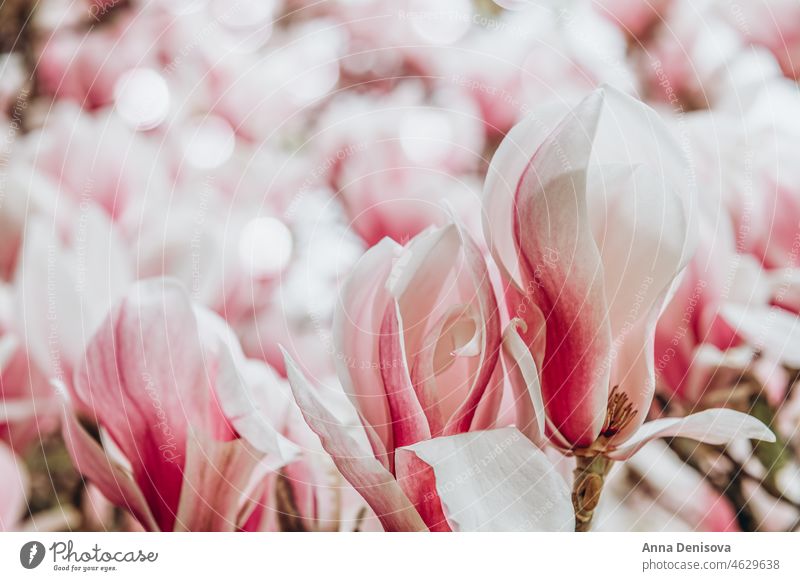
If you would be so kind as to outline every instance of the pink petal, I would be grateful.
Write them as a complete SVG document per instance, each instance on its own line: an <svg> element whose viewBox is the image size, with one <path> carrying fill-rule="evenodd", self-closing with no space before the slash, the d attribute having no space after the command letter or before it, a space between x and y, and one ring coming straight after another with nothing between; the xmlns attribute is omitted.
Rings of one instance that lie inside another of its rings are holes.
<svg viewBox="0 0 800 581"><path fill-rule="evenodd" d="M546 349L541 370L543 395L548 416L559 431L576 447L588 446L595 439L605 419L609 372L608 359L611 335L606 313L603 265L591 232L586 197L586 173L594 136L603 102L601 93L595 92L574 109L538 150L519 182L514 230L517 235L525 288L546 319Z"/></svg>
<svg viewBox="0 0 800 581"><path fill-rule="evenodd" d="M435 321L447 310L448 302L441 297L453 294L452 282L451 271L458 258L461 248L461 239L455 225L451 224L440 228L431 228L413 238L398 256L386 284L388 290L398 303L404 326L403 335L408 356L412 359L420 352L423 339L430 322Z"/></svg>
<svg viewBox="0 0 800 581"><path fill-rule="evenodd" d="M218 532L235 531L243 523L239 517L248 498L248 485L255 466L261 461L262 454L241 440L219 441L207 435L197 434L189 437L187 443L183 485L175 525L176 531L201 531Z"/></svg>
<svg viewBox="0 0 800 581"><path fill-rule="evenodd" d="M430 438L430 431L425 413L422 408L412 385L407 365L404 336L400 330L402 323L399 309L393 305L387 309L379 341L380 367L390 413L394 445L399 447L415 443L423 439Z"/></svg>
<svg viewBox="0 0 800 581"><path fill-rule="evenodd" d="M524 289L519 262L519 254L514 232L509 223L514 212L516 193L519 178L530 163L532 152L535 152L555 128L565 112L560 106L557 110L549 110L541 114L527 116L510 130L500 144L493 156L485 179L483 193L483 224L484 236L495 260L505 278L510 281L520 290Z"/></svg>
<svg viewBox="0 0 800 581"><path fill-rule="evenodd" d="M115 505L126 508L146 530L154 531L171 529L161 529L155 519L138 485L129 474L124 471L122 467L115 463L99 444L80 424L70 410L65 410L63 426L63 435L66 446L76 469L102 492L105 497Z"/></svg>
<svg viewBox="0 0 800 581"><path fill-rule="evenodd" d="M692 256L694 248L681 200L646 166L598 167L591 180L591 202L592 214L605 217L596 221L594 236L600 251L605 277L605 289L613 338L618 338L654 308L660 310L665 293Z"/></svg>
<svg viewBox="0 0 800 581"><path fill-rule="evenodd" d="M545 429L545 411L542 396L538 370L530 349L520 336L517 329L518 325L525 326L525 322L520 319L514 319L509 325L503 335L503 354L505 366L512 389L516 414L516 427L539 447L546 445ZM544 320L541 318L540 336L544 339Z"/></svg>
<svg viewBox="0 0 800 581"><path fill-rule="evenodd" d="M479 312L478 322L480 331L475 336L481 339L479 354L480 359L477 365L477 371L464 401L451 417L445 430L446 434L460 433L469 430L478 407L486 401L485 396L499 359L501 338L500 317L499 307L484 258L479 248L463 228L459 228L462 244L466 272L469 274L468 302L476 307ZM484 405L483 413L488 413ZM459 356L467 355L463 352Z"/></svg>
<svg viewBox="0 0 800 581"><path fill-rule="evenodd" d="M406 495L412 502L431 532L447 532L451 530L447 523L436 488L436 479L433 469L427 464L419 459L414 453L407 449L398 449L396 456L396 469L398 482Z"/></svg>
<svg viewBox="0 0 800 581"><path fill-rule="evenodd" d="M385 287L393 262L401 247L389 239L383 239L364 254L350 275L342 290L333 321L333 340L335 364L344 389L358 411L375 454L388 468L389 464L387 453L394 449L392 438L391 421L380 367L379 340L386 310L393 301Z"/></svg>
<svg viewBox="0 0 800 581"><path fill-rule="evenodd" d="M418 531L427 529L423 521L390 472L371 454L361 449L359 445L339 422L320 402L313 389L288 355L284 352L287 375L296 400L308 425L319 437L323 447L331 456L338 469L345 478L361 495L373 510L386 531Z"/></svg>
<svg viewBox="0 0 800 581"><path fill-rule="evenodd" d="M724 445L740 438L753 439L771 442L775 442L775 437L768 427L753 416L729 409L716 408L707 410L681 418L664 418L645 423L628 441L609 454L610 459L623 460L631 457L648 442L656 438L683 437L714 445Z"/></svg>
<svg viewBox="0 0 800 581"><path fill-rule="evenodd" d="M543 453L515 428L504 428L433 439L405 448L433 469L437 491L443 512L451 528L456 531L574 531L574 517L570 488Z"/></svg>
<svg viewBox="0 0 800 581"><path fill-rule="evenodd" d="M131 464L134 477L163 531L172 529L182 485L186 435L189 418L200 421L207 416L212 390L206 365L195 318L188 295L177 283L156 279L137 284L106 320L87 347L84 364L75 377L76 394L82 404L94 413L93 419L103 426Z"/></svg>

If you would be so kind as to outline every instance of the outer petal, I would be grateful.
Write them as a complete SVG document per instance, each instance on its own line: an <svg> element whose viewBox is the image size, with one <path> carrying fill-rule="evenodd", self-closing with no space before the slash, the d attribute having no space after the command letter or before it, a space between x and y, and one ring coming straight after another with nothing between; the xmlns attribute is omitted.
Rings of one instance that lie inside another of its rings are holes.
<svg viewBox="0 0 800 581"><path fill-rule="evenodd" d="M81 403L95 414L93 419L105 427L114 442L131 464L133 475L162 530L172 530L182 484L188 418L204 418L209 412L211 388L195 317L188 297L180 285L166 280L152 280L137 284L106 320L87 347L84 364L75 377L75 392Z"/></svg>
<svg viewBox="0 0 800 581"><path fill-rule="evenodd" d="M693 251L694 237L690 235L682 201L646 166L604 168L594 175L591 189L596 210L592 214L606 217L595 225L595 238L600 248L604 267L606 296L609 302L609 315L613 339L611 384L626 394L638 413L634 421L625 427L621 437L625 438L642 424L655 390L654 340L657 318L676 278L688 261Z"/></svg>
<svg viewBox="0 0 800 581"><path fill-rule="evenodd" d="M427 528L414 507L389 471L373 456L363 450L338 421L319 401L311 387L288 355L284 352L288 379L297 402L307 423L318 436L325 450L330 454L339 470L345 478L361 495L373 510L387 531L421 531Z"/></svg>
<svg viewBox="0 0 800 581"><path fill-rule="evenodd" d="M521 338L517 330L517 325L525 325L524 321L515 318L509 325L503 335L503 353L505 365L513 393L517 428L538 446L542 447L546 443L545 432L545 413L538 370L531 351ZM543 325L539 334L543 337L544 331Z"/></svg>
<svg viewBox="0 0 800 581"><path fill-rule="evenodd" d="M406 448L434 470L437 490L443 511L451 528L456 531L574 531L574 516L569 487L543 453L514 427L432 439Z"/></svg>
<svg viewBox="0 0 800 581"><path fill-rule="evenodd" d="M542 386L547 413L557 429L576 447L587 446L595 439L605 419L609 372L608 358L611 338L606 312L603 266L591 232L586 197L586 172L602 105L602 93L595 92L578 105L537 151L518 184L514 228L521 255L521 268L527 293L533 293L532 301L541 309L546 321L546 348L542 368Z"/></svg>
<svg viewBox="0 0 800 581"><path fill-rule="evenodd" d="M380 367L390 411L394 446L404 446L430 437L430 430L427 419L412 385L409 371L404 338L402 331L403 322L400 311L395 304L387 309L379 341Z"/></svg>
<svg viewBox="0 0 800 581"><path fill-rule="evenodd" d="M659 310L665 293L686 264L693 251L693 238L689 234L689 228L681 201L649 167L641 166L599 167L591 178L590 212L599 218L594 225L594 236L600 251L605 277L605 289L613 338L617 339L654 308Z"/></svg>
<svg viewBox="0 0 800 581"><path fill-rule="evenodd" d="M469 430L476 412L481 403L485 403L487 392L500 356L501 334L501 325L499 307L484 258L479 248L463 228L459 228L466 268L469 274L469 282L468 301L476 306L479 313L477 324L479 332L474 335L480 339L479 352L480 359L477 365L477 371L472 379L466 398L453 414L448 423L446 434L454 434Z"/></svg>
<svg viewBox="0 0 800 581"><path fill-rule="evenodd" d="M80 424L70 410L66 410L64 415L63 430L64 440L76 469L101 491L113 504L128 509L146 530L155 531L161 530L155 520L142 493L133 478L106 453L98 442Z"/></svg>
<svg viewBox="0 0 800 581"><path fill-rule="evenodd" d="M684 418L663 418L646 423L624 444L609 454L610 459L623 460L629 458L651 440L664 437L683 437L714 445L721 445L729 443L738 438L756 439L771 442L775 442L775 437L768 427L753 416L729 409L716 408L690 415Z"/></svg>
<svg viewBox="0 0 800 581"><path fill-rule="evenodd" d="M510 281L521 291L524 286L519 266L518 251L513 231L508 227L509 221L514 212L516 193L518 180L529 164L532 153L536 151L554 129L568 109L560 105L547 105L547 110L537 111L537 114L528 116L515 125L506 135L493 156L485 179L483 193L483 225L484 235L495 261L506 279Z"/></svg>
<svg viewBox="0 0 800 581"><path fill-rule="evenodd" d="M433 468L421 460L411 450L401 448L396 451L396 469L398 482L405 493L412 502L431 532L447 532L451 530L443 511L440 499L436 489L436 479Z"/></svg>
<svg viewBox="0 0 800 581"><path fill-rule="evenodd" d="M349 276L342 290L333 320L333 344L336 351L334 355L338 375L345 391L357 409L374 452L389 467L387 453L394 449L392 437L391 419L380 367L379 338L386 311L393 300L385 286L394 261L401 247L387 237L366 252Z"/></svg>

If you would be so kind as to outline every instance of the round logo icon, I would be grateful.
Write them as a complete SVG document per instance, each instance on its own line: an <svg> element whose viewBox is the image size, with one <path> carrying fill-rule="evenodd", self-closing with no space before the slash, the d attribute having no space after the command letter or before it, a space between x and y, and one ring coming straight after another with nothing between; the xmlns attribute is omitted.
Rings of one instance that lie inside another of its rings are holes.
<svg viewBox="0 0 800 581"><path fill-rule="evenodd" d="M27 569L33 569L40 565L45 556L45 548L43 544L37 541L32 541L24 544L20 551L20 561L23 567Z"/></svg>

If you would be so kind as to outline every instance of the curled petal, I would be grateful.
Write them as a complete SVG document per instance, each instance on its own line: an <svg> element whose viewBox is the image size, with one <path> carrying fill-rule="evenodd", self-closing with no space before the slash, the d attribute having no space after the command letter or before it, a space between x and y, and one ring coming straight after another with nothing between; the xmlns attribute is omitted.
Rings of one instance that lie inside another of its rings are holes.
<svg viewBox="0 0 800 581"><path fill-rule="evenodd" d="M394 446L404 446L430 437L430 430L425 413L422 408L413 387L407 366L406 347L401 329L403 324L400 311L395 304L387 309L379 343L379 363L390 412Z"/></svg>
<svg viewBox="0 0 800 581"><path fill-rule="evenodd" d="M387 454L394 449L392 437L392 423L380 368L379 340L386 311L392 303L392 298L385 286L397 255L402 247L386 237L366 252L353 270L342 290L333 320L333 344L336 351L334 357L338 376L346 393L354 404L361 418L374 453L388 466Z"/></svg>
<svg viewBox="0 0 800 581"><path fill-rule="evenodd" d="M524 321L515 318L509 325L503 335L503 355L514 398L514 405L516 412L516 427L538 446L542 446L546 443L545 432L545 412L537 366L529 348L519 335L518 326L526 327Z"/></svg>
<svg viewBox="0 0 800 581"><path fill-rule="evenodd" d="M75 374L75 392L80 404L94 414L91 419L102 425L131 464L133 475L162 530L172 530L182 485L188 418L203 418L209 414L212 389L195 318L188 295L178 284L167 280L151 280L138 283L106 320L87 346L83 364Z"/></svg>
<svg viewBox="0 0 800 581"><path fill-rule="evenodd" d="M654 439L668 437L683 437L714 445L728 444L736 439L743 438L774 442L776 437L769 428L753 416L729 409L715 408L680 418L664 418L645 423L629 440L607 455L614 460L624 460L631 457L648 442Z"/></svg>

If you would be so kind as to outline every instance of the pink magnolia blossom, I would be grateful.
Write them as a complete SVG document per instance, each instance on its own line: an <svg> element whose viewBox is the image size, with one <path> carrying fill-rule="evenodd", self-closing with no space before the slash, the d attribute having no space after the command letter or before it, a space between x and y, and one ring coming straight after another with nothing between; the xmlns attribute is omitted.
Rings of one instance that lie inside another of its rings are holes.
<svg viewBox="0 0 800 581"><path fill-rule="evenodd" d="M223 321L206 311L194 311L185 292L172 281L155 279L136 284L113 310L88 344L82 365L76 371L71 397L75 412L65 411L64 438L76 467L115 504L129 509L146 530L236 530L244 524L264 489L266 473L288 462L294 454L294 447L267 422L249 400L244 369L247 363ZM273 386L261 383L254 389L268 389Z"/></svg>
<svg viewBox="0 0 800 581"><path fill-rule="evenodd" d="M451 436L441 436L396 449L396 465L394 471L387 468L358 438L359 434L352 434L326 407L294 363L287 357L289 380L306 421L319 437L324 448L332 457L338 469L368 503L386 531L488 531L573 530L574 514L569 498L569 487L540 450L514 428L469 432Z"/></svg>
<svg viewBox="0 0 800 581"><path fill-rule="evenodd" d="M365 254L350 276L342 291L333 324L333 341L338 372L346 393L351 397L364 423L375 454L391 469L394 449L433 437L492 427L497 413L500 395L496 378L499 373L500 313L485 263L478 247L459 227L452 224L443 227L428 229L403 247L386 239Z"/></svg>
<svg viewBox="0 0 800 581"><path fill-rule="evenodd" d="M291 359L286 357L288 379L307 423L315 431L342 474L366 500L386 530L530 530L573 527L566 485L541 452L514 429L493 430L501 397L502 379L499 375L500 315L483 257L474 242L455 224L426 230L403 247L386 238L366 253L344 285L334 323L333 341L340 381L358 412L363 429L352 434L328 408ZM500 452L472 473L464 485L454 485L481 455L497 446ZM549 498L553 510L541 515L533 507Z"/></svg>
<svg viewBox="0 0 800 581"><path fill-rule="evenodd" d="M543 141L541 128L532 121L518 125L495 154L486 187L486 234L507 281L512 324L504 332L503 347L518 403L518 425L536 442L548 442L567 452L587 450L614 459L627 459L653 438L679 435L713 443L724 443L736 437L774 440L772 433L756 418L730 410L713 409L683 418L664 418L645 424L655 386L653 339L656 321L675 279L687 263L693 244L691 215L680 184L684 177L681 154L656 114L641 103L609 88L588 95Z"/></svg>

